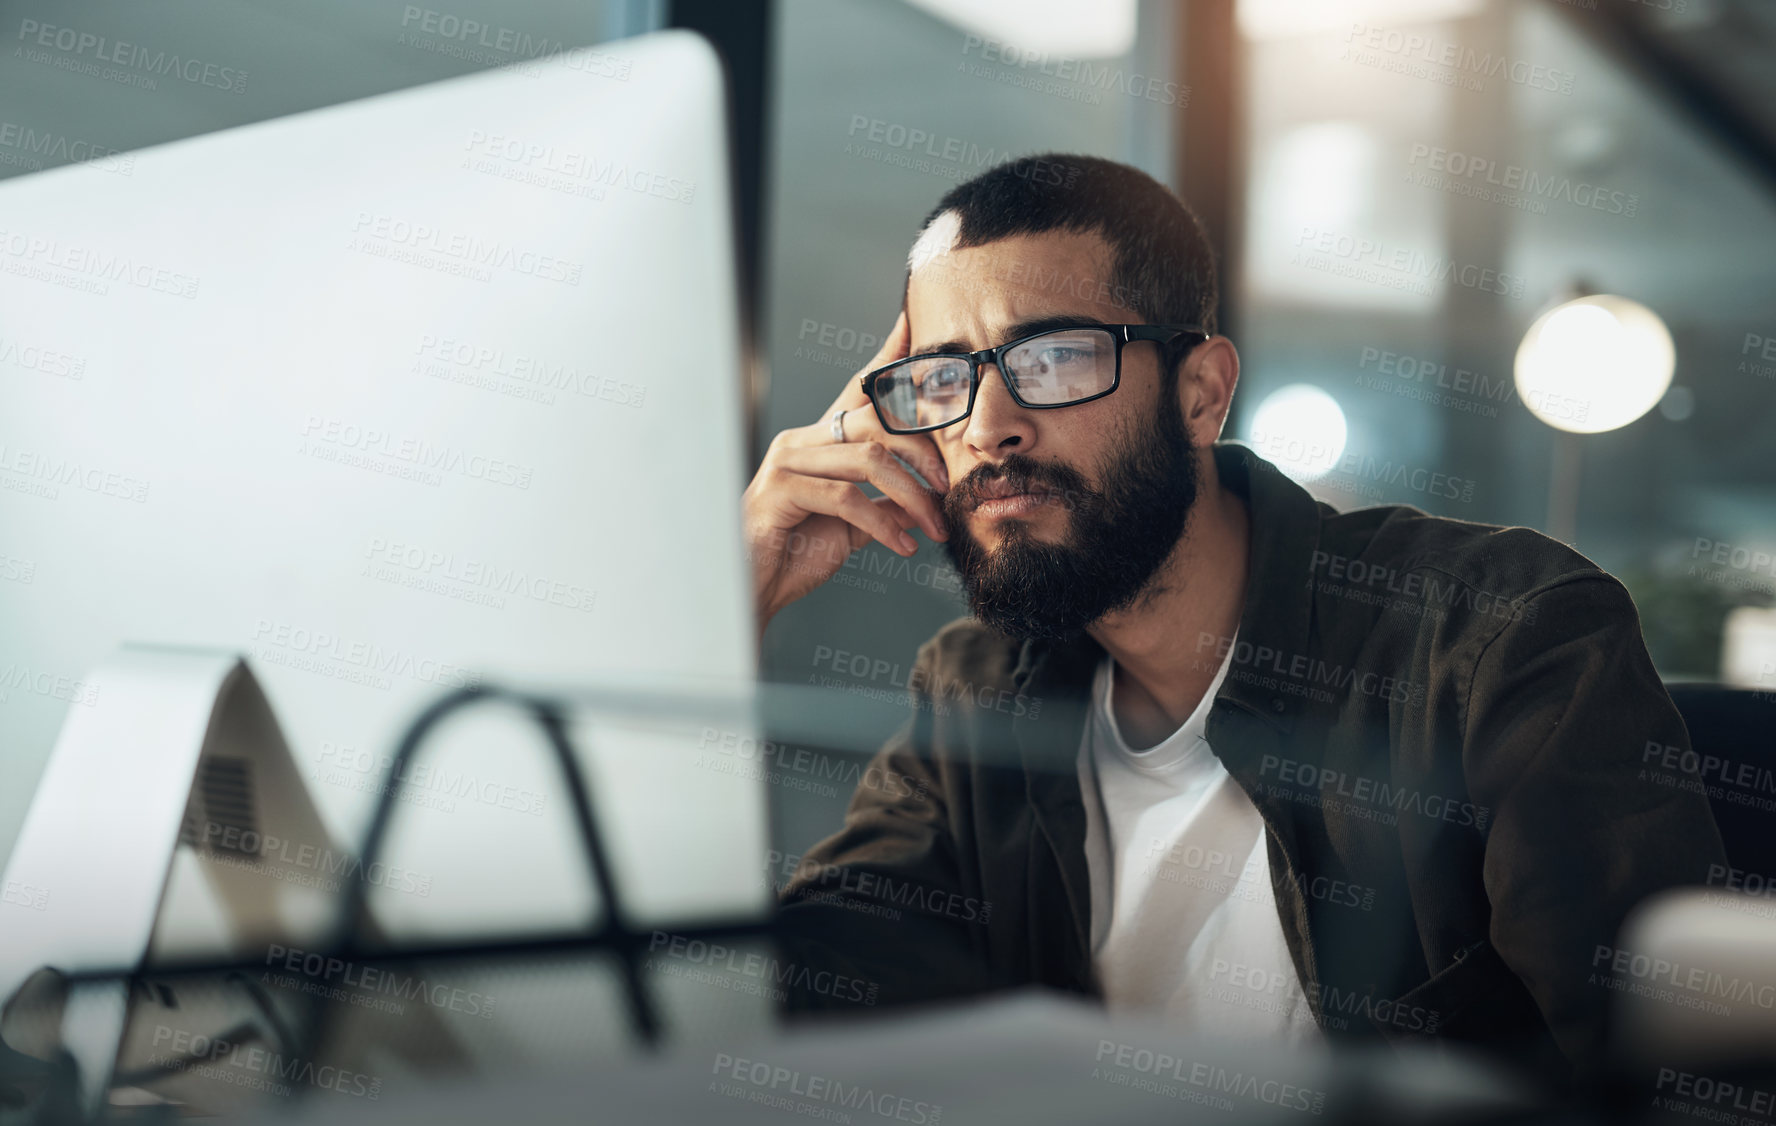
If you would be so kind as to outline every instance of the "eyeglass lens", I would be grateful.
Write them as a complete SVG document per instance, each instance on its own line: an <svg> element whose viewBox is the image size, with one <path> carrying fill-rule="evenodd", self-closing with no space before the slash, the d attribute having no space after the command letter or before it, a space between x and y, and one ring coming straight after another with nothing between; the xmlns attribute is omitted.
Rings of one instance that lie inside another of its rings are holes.
<svg viewBox="0 0 1776 1126"><path fill-rule="evenodd" d="M1019 398L1028 405L1057 406L1094 397L1111 388L1116 374L1116 341L1110 330L1094 328L1061 329L1025 340L1004 352L1004 371ZM960 419L968 410L971 378L969 360L960 356L914 357L876 375L873 394L891 426L906 429L944 425Z"/></svg>

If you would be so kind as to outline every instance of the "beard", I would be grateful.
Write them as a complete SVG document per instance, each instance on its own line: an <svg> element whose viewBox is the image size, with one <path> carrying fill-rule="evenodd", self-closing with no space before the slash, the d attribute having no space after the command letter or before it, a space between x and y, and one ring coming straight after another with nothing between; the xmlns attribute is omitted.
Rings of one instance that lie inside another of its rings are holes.
<svg viewBox="0 0 1776 1126"><path fill-rule="evenodd" d="M984 623L1013 638L1056 641L1072 638L1105 616L1135 606L1182 537L1199 488L1195 447L1177 412L1174 396L1163 396L1149 423L1136 434L1125 427L1102 461L1096 489L1073 466L1013 452L997 465L981 465L942 498L949 534L945 547L966 588L972 613ZM979 488L1003 477L1017 491L1048 490L1046 503L1064 506L1070 513L1067 533L1058 544L1035 539L1026 520L1014 517L999 520L1000 543L989 551L970 533L966 519L980 501Z"/></svg>

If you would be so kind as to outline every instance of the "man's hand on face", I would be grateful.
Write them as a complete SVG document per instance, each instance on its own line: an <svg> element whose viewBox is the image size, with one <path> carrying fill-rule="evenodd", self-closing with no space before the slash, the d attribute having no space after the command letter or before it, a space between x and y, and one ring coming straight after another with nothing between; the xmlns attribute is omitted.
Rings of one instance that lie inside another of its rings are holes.
<svg viewBox="0 0 1776 1126"><path fill-rule="evenodd" d="M884 431L855 374L817 422L777 433L743 497L743 522L755 578L755 598L760 634L775 613L828 580L854 551L873 539L904 557L915 554L918 546L907 530L917 526L936 541L948 539L939 499L895 458L900 456L941 493L950 487L945 464L931 433L898 436ZM907 356L911 331L903 309L879 353L858 374L872 370ZM843 409L843 443L833 438L831 418ZM867 481L884 495L870 499L859 486Z"/></svg>

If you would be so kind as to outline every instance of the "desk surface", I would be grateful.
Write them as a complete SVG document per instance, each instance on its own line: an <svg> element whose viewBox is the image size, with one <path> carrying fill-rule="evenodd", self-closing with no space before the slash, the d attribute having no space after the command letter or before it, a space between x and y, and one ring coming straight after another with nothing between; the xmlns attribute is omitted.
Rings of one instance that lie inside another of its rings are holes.
<svg viewBox="0 0 1776 1126"><path fill-rule="evenodd" d="M1482 1121L1529 1109L1528 1097L1506 1077L1485 1065L1432 1049L1404 1055L1383 1046L1359 1051L1240 1049L1166 1032L1157 1022L1112 1019L1095 1007L1048 994L1020 994L982 1003L845 1025L808 1025L666 1052L657 1057L593 1063L576 1075L456 1077L384 1088L375 1100L328 1090L310 1093L294 1120L351 1124L423 1123L428 1126L480 1123L781 1123L790 1118L843 1123L891 1122L922 1126L992 1123L1110 1126L1120 1123L1203 1121L1250 1123L1354 1120ZM289 1124L288 1107L263 1120Z"/></svg>

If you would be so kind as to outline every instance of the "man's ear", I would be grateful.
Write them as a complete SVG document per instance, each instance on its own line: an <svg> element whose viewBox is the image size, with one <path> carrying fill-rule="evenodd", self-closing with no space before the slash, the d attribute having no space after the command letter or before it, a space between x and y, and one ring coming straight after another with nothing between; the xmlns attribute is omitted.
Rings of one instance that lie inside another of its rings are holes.
<svg viewBox="0 0 1776 1126"><path fill-rule="evenodd" d="M1206 446L1219 439L1230 409L1239 374L1239 357L1233 344L1227 337L1216 335L1190 351L1183 361L1178 385L1185 426L1190 431L1193 442L1200 446Z"/></svg>

